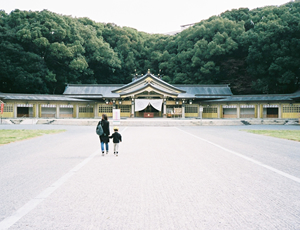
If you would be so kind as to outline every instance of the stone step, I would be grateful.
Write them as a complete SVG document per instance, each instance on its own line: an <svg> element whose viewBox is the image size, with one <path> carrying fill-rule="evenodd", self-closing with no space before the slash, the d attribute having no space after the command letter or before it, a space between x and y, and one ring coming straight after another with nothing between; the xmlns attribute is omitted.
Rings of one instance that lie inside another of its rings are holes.
<svg viewBox="0 0 300 230"><path fill-rule="evenodd" d="M22 120L23 121L19 124L25 125L24 124L28 125L26 124L37 124L38 120L39 119L26 119Z"/></svg>
<svg viewBox="0 0 300 230"><path fill-rule="evenodd" d="M248 119L185 119L153 118L144 119L142 118L129 118L127 119L121 119L120 123L116 126L176 126L227 126L231 125L235 126L240 125L240 126L245 125L299 125L298 119L256 119L252 118ZM100 119L27 119L21 118L23 119L3 119L3 124L20 124L25 125L34 124L62 125L85 126L96 126ZM111 118L109 121L111 126L115 126Z"/></svg>

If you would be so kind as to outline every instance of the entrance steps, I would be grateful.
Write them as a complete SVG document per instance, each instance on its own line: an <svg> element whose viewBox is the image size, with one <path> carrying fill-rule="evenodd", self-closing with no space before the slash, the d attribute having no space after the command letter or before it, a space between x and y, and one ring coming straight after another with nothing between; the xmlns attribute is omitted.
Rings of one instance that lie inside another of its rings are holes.
<svg viewBox="0 0 300 230"><path fill-rule="evenodd" d="M12 119L9 121L13 124L19 124L24 120L18 119Z"/></svg>
<svg viewBox="0 0 300 230"><path fill-rule="evenodd" d="M220 125L244 125L238 120L212 120L206 119L202 120L198 119L145 119L128 119L126 120L121 120L121 122L120 126L199 126Z"/></svg>
<svg viewBox="0 0 300 230"><path fill-rule="evenodd" d="M37 124L38 120L39 119L26 119L22 120L22 122L20 124L24 125L23 124L29 125L27 124Z"/></svg>
<svg viewBox="0 0 300 230"><path fill-rule="evenodd" d="M255 125L299 125L299 121L296 119L269 119L271 118L263 119L257 119L253 118L245 119L202 119L188 118L184 119L180 118L128 118L126 119L121 119L120 123L116 126L232 126ZM32 125L36 124L51 125L61 125L84 126L96 126L100 119L36 119L23 119L3 119L3 124L11 124ZM114 125L112 119L108 119L112 128Z"/></svg>
<svg viewBox="0 0 300 230"><path fill-rule="evenodd" d="M8 125L14 124L10 121L12 120L7 119L3 119L2 117L0 124L6 125L10 124Z"/></svg>
<svg viewBox="0 0 300 230"><path fill-rule="evenodd" d="M299 124L300 118L299 120L295 119L296 120L289 120L284 124L287 125L295 125Z"/></svg>

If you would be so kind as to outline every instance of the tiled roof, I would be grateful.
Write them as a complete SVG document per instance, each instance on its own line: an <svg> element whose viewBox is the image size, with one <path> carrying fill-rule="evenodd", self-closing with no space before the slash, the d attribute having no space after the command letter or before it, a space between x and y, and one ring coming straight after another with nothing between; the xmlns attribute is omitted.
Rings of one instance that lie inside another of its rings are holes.
<svg viewBox="0 0 300 230"><path fill-rule="evenodd" d="M135 80L127 84L120 87L120 88L113 90L116 91L121 90L134 85L141 82L142 81L148 77L150 77L156 81L168 87L174 89L172 90L182 91L183 94L184 91L180 89L175 86L168 83L164 81L150 73L148 73L142 76L143 77L138 78Z"/></svg>
<svg viewBox="0 0 300 230"><path fill-rule="evenodd" d="M291 94L289 95L270 94L268 95L239 95L227 97L222 99L217 99L213 101L217 102L238 102L257 101L291 101L292 99Z"/></svg>
<svg viewBox="0 0 300 230"><path fill-rule="evenodd" d="M186 91L186 93L182 93L177 97L182 98L189 98L193 97L200 98L204 98L208 96L210 97L214 97L218 96L221 98L225 96L231 96L232 94L231 89L227 86L229 85L175 85L176 87Z"/></svg>
<svg viewBox="0 0 300 230"><path fill-rule="evenodd" d="M85 96L83 97L90 96L96 96L104 98L106 97L109 98L118 98L120 95L116 93L112 93L115 89L119 88L124 85L76 85L70 84L69 86L68 84L63 94L66 95L68 95L72 97L75 96Z"/></svg>
<svg viewBox="0 0 300 230"><path fill-rule="evenodd" d="M0 97L4 99L5 100L19 100L38 101L89 101L87 100L79 99L65 96L63 95L56 95L38 94L22 94L4 93L0 93Z"/></svg>

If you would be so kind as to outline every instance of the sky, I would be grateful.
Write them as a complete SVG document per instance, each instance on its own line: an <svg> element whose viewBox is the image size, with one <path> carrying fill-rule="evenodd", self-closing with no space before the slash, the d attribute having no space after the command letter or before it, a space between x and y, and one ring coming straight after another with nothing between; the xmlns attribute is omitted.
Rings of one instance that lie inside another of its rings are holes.
<svg viewBox="0 0 300 230"><path fill-rule="evenodd" d="M199 22L208 18L214 15L218 15L228 10L242 8L240 7L252 9L269 5L283 5L291 0L201 0L150 0L87 0L83 1L57 0L50 0L46 1L38 0L2 0L0 8L8 13L16 9L24 10L39 11L46 9L59 14L77 17L87 17L97 22L110 23L114 23L120 26L125 26L149 33L166 33L180 30L182 25Z"/></svg>

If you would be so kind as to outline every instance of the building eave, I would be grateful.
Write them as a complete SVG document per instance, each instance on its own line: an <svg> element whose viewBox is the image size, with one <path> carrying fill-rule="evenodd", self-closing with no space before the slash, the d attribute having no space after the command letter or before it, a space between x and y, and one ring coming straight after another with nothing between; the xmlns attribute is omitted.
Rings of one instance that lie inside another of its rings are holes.
<svg viewBox="0 0 300 230"><path fill-rule="evenodd" d="M183 93L187 92L170 84L164 81L150 73L148 73L134 81L131 82L119 88L112 91L112 93L121 93L121 91L123 91L127 88L132 86L141 82L147 78L149 77L150 78L154 81L156 81L162 84L168 88L172 88L170 89L175 90L181 93Z"/></svg>
<svg viewBox="0 0 300 230"><path fill-rule="evenodd" d="M179 95L175 93L169 93L171 92L164 91L156 87L149 83L148 83L143 86L139 88L134 90L134 91L127 92L125 93L121 93L120 96L123 97L137 94L144 91L148 89L148 88L151 89L156 92L160 93L164 95L174 96L175 97Z"/></svg>

